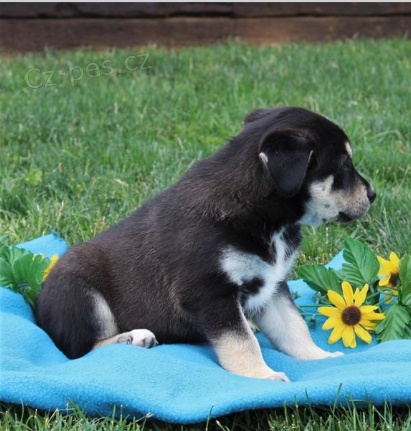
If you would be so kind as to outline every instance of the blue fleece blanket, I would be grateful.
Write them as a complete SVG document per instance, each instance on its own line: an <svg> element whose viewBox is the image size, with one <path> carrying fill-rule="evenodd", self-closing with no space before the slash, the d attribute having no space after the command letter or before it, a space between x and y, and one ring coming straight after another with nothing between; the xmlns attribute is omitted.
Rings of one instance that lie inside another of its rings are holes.
<svg viewBox="0 0 411 431"><path fill-rule="evenodd" d="M346 352L345 356L319 361L299 361L275 351L261 334L257 334L266 362L274 369L285 372L293 382L287 383L241 377L228 373L219 366L211 349L206 346L184 345L161 345L149 350L121 344L102 347L77 360L69 360L56 348L51 340L34 322L32 311L20 295L0 287L0 400L47 410L69 410L75 404L91 415L111 415L114 405L126 415L137 417L150 416L169 422L192 423L203 421L208 418L251 409L282 406L295 403L328 405L369 402L381 404L387 401L399 406L411 402L411 341L395 341L378 344L374 341L371 346L361 344L354 350L344 349L341 344L330 347ZM52 234L21 245L26 249L49 256L55 253L63 254L68 246L56 235ZM299 303L311 303L313 291L299 280L290 283L292 290L300 294ZM313 338L321 347L330 349L327 343L329 331L322 331L320 322L312 332ZM336 267L341 266L342 258L339 253L329 265Z"/></svg>

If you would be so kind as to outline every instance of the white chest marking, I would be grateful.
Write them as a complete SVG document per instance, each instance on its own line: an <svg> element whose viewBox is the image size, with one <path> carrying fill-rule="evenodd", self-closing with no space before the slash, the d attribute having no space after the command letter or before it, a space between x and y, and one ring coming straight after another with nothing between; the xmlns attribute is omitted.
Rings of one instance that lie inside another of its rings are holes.
<svg viewBox="0 0 411 431"><path fill-rule="evenodd" d="M253 280L258 279L262 281L262 286L256 294L250 294L246 300L244 306L245 311L252 313L257 311L264 307L278 288L278 283L285 280L297 253L296 251L287 257L287 245L282 236L284 232L280 231L272 236L272 245L275 251L275 261L271 263L266 262L256 255L239 251L231 247L224 249L221 260L221 266L230 281L234 283L240 287Z"/></svg>

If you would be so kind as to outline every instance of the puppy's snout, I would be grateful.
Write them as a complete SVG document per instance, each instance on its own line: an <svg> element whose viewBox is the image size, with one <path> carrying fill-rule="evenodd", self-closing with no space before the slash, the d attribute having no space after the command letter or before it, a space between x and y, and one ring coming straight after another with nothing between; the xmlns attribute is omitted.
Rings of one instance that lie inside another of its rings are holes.
<svg viewBox="0 0 411 431"><path fill-rule="evenodd" d="M371 204L372 203L375 201L377 195L375 190L371 187L370 186L367 190L367 196Z"/></svg>

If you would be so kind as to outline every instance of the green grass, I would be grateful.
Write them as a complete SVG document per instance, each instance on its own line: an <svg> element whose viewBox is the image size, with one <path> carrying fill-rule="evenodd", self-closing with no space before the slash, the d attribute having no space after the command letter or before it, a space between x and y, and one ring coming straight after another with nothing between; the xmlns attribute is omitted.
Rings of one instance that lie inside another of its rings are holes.
<svg viewBox="0 0 411 431"><path fill-rule="evenodd" d="M15 244L57 230L70 245L85 240L105 229L131 212L148 198L172 183L196 160L213 152L239 131L245 114L261 106L300 105L321 113L333 119L347 131L354 149L356 166L376 187L378 197L369 215L354 224L325 226L317 229L307 228L299 263L325 262L342 247L344 238L351 235L364 241L380 254L410 252L409 234L411 226L411 45L407 40L354 41L321 45L292 44L279 47L251 47L234 43L219 46L168 51L151 47L137 51L104 51L48 52L44 54L2 58L0 66L1 87L0 184L0 235L7 235L6 243ZM406 422L410 427L410 412L387 415L394 424L385 423L384 410L351 410L335 412L329 410L291 409L236 415L221 421L221 428L214 420L195 429L252 429L269 429L304 429L304 425L316 423L315 429L372 429L360 422L375 417L376 429L404 429ZM115 421L89 419L80 412L67 417L59 413L41 414L8 406L3 409L2 425L4 429L60 429L63 425L70 429L168 429L167 426ZM138 67L144 59L140 54L148 54L144 71ZM137 68L133 71L124 68L127 57L127 65ZM107 64L119 70L112 73Z"/></svg>
<svg viewBox="0 0 411 431"><path fill-rule="evenodd" d="M0 412L0 429L6 431L55 431L59 430L80 431L269 431L299 430L311 431L409 431L411 427L411 408L394 408L387 405L377 408L370 404L366 408L359 409L354 406L338 408L334 407L305 407L297 406L280 409L250 411L213 420L204 423L184 426L168 424L150 420L120 417L115 417L115 409L112 417L104 418L89 418L80 409L69 415L57 411L50 413L39 412L33 409L14 406L8 409L4 405L3 413Z"/></svg>
<svg viewBox="0 0 411 431"><path fill-rule="evenodd" d="M348 407L305 407L297 406L280 409L250 411L228 416L198 424L184 426L168 424L152 420L118 417L113 409L113 417L101 418L89 418L82 411L77 409L69 415L57 411L50 413L39 412L33 409L14 406L8 409L4 406L3 413L0 412L0 430L5 431L55 431L64 429L70 431L269 431L299 430L311 431L409 431L411 427L411 408L394 408L387 405L377 408L370 404L366 408L359 409L352 405Z"/></svg>

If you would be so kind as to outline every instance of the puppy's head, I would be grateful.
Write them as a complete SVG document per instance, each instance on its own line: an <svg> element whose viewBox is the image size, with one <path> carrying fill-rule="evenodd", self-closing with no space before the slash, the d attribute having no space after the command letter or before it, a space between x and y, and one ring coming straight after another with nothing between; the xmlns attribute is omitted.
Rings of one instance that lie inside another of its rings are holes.
<svg viewBox="0 0 411 431"><path fill-rule="evenodd" d="M368 182L355 170L352 159L353 154L348 138L342 129L326 118L305 109L292 108L262 109L255 111L246 117L244 121L245 128L260 135L258 154L264 170L271 180L273 192L283 198L297 198L304 206L300 222L304 224L318 225L328 222L344 222L358 219L367 213L376 196L375 192Z"/></svg>

